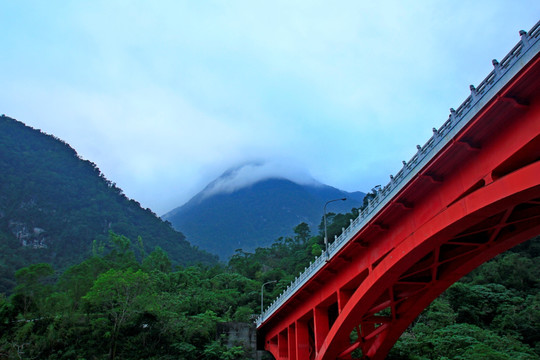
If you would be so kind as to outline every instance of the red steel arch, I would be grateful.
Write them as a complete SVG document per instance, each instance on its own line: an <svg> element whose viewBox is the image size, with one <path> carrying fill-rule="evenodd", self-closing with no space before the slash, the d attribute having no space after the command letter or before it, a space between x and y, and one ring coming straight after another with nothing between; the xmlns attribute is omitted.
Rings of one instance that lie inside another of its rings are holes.
<svg viewBox="0 0 540 360"><path fill-rule="evenodd" d="M540 56L538 52L525 63L487 100L478 101L475 114L394 196L325 263L291 295L290 295L258 325L258 337L263 346L278 359L351 359L354 351L361 351L363 359L384 359L399 336L421 311L454 282L484 262L519 243L540 234Z"/></svg>
<svg viewBox="0 0 540 360"><path fill-rule="evenodd" d="M461 199L425 223L384 257L352 295L335 321L318 353L317 359L348 359L353 350L360 348L367 359L383 359L400 335L419 314L428 305L447 288L464 275L494 256L540 233L540 161L537 161ZM358 328L359 340L344 349L338 345L345 343L354 328Z"/></svg>

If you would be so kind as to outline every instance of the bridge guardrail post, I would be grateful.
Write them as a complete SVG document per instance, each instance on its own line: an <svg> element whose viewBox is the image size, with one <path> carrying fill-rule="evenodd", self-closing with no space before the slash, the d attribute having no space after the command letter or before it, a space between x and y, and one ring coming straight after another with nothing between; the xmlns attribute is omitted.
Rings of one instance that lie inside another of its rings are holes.
<svg viewBox="0 0 540 360"><path fill-rule="evenodd" d="M499 62L495 59L493 59L492 62L494 69L494 73L496 78L500 76L501 72L500 66Z"/></svg>
<svg viewBox="0 0 540 360"><path fill-rule="evenodd" d="M523 44L524 49L525 49L529 48L530 44L528 39L528 35L526 31L522 30L520 30L519 33L521 37L521 41Z"/></svg>

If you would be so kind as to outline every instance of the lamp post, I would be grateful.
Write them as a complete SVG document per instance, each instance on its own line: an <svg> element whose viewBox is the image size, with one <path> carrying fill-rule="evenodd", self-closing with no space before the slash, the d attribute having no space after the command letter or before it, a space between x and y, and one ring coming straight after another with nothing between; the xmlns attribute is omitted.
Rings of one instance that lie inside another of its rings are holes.
<svg viewBox="0 0 540 360"><path fill-rule="evenodd" d="M344 201L348 199L346 198L338 198L340 199L335 199L327 201L324 206L324 240L326 257L328 260L329 255L328 250L328 246L327 229L326 210L327 205L332 202L340 201Z"/></svg>
<svg viewBox="0 0 540 360"><path fill-rule="evenodd" d="M276 280L271 280L273 281L269 281L263 284L262 283L261 290L261 317L264 311L264 307L263 303L264 299L263 296L264 290L264 286L271 283L275 283L278 281Z"/></svg>

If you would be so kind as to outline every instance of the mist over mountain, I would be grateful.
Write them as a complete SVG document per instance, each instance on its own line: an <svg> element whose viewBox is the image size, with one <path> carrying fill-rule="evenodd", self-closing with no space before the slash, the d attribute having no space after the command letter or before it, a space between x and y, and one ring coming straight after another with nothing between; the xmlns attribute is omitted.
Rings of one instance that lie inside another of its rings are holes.
<svg viewBox="0 0 540 360"><path fill-rule="evenodd" d="M272 178L281 179L286 179L298 184L315 186L322 185L301 168L289 163L278 161L250 161L227 170L219 177L207 185L200 194L203 197L221 193L231 193L235 191L252 185L260 181Z"/></svg>
<svg viewBox="0 0 540 360"><path fill-rule="evenodd" d="M165 214L162 218L170 222L174 228L186 234L192 244L226 259L238 249L252 251L258 247L265 247L281 236L292 234L294 227L303 221L309 225L313 234L317 233L323 214L324 203L329 200L347 197L346 201L334 202L327 207L327 212L348 212L354 207L360 207L365 194L361 192L347 192L318 182L301 171L284 171L285 175L281 176L277 171L286 169L275 164L249 163L227 171L185 204Z"/></svg>

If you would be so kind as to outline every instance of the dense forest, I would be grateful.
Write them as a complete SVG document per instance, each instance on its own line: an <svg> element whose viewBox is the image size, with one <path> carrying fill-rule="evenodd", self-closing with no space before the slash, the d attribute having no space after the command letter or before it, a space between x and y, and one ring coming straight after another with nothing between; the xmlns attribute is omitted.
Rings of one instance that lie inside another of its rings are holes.
<svg viewBox="0 0 540 360"><path fill-rule="evenodd" d="M48 263L33 264L15 272L17 284L12 294L0 295L0 358L13 359L252 359L253 350L240 343L231 345L217 331L219 324L225 322L251 322L260 309L260 287L264 282L276 280L266 287L265 298L268 305L313 258L321 253L322 234L313 235L306 223L294 227L294 236L277 239L269 248L258 248L253 254L238 250L227 264L183 266L173 267L166 252L159 247L147 254L141 244L111 232L106 242L95 242L91 257L59 273ZM451 287L427 309L418 318L401 337L389 355L388 359L540 359L540 239L533 239L490 261ZM331 237L358 212L354 208L351 214L329 214Z"/></svg>
<svg viewBox="0 0 540 360"><path fill-rule="evenodd" d="M217 257L193 247L187 242L183 234L175 230L149 209L143 209L138 202L127 198L120 188L106 178L94 163L81 159L74 149L60 139L37 130L6 116L0 116L0 292L10 291L15 284L14 270L32 263L47 262L59 269L64 269L85 259L91 254L93 240L106 241L109 231L126 236L136 241L140 237L144 240L145 250L150 251L158 245L168 252L173 264L186 265L201 262L208 264L217 263Z"/></svg>
<svg viewBox="0 0 540 360"><path fill-rule="evenodd" d="M295 226L291 236L278 237L270 247L260 247L251 252L237 250L227 263L219 263L216 257L191 246L186 238L148 209L142 209L136 201L128 199L117 186L106 179L94 163L81 159L68 144L5 116L0 116L0 359L253 359L253 350L243 343L233 344L219 332L221 324L235 322L251 324L260 311L260 290L263 283L276 281L265 286L265 304L269 304L323 249L323 225L313 230L304 222ZM540 237L520 245L488 262L452 286L416 319L398 341L388 356L390 360L455 359L540 359ZM329 239L332 239L358 215L358 208L346 214L327 214ZM364 199L364 206L374 194L370 192Z"/></svg>

